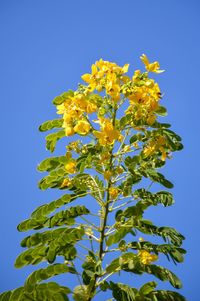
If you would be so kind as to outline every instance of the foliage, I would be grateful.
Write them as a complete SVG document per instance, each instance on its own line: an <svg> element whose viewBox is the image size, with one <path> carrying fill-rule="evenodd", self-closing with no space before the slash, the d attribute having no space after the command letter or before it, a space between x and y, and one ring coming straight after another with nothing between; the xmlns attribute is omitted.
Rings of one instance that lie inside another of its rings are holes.
<svg viewBox="0 0 200 301"><path fill-rule="evenodd" d="M121 67L116 64L101 59L91 66L91 74L84 74L82 78L86 84L80 84L76 91L69 90L56 97L53 101L60 118L44 122L39 128L40 132L53 131L46 136L46 149L53 153L60 139L66 139L66 153L62 155L55 155L43 160L38 166L38 171L46 173L39 182L39 189L55 188L64 193L57 199L36 208L29 218L17 225L19 231L33 230L31 234L22 240L21 245L25 250L17 258L15 264L16 268L43 263L43 267L38 269L29 276L22 287L0 294L0 301L23 301L27 300L44 301L65 301L72 297L75 301L91 301L97 293L111 291L114 301L182 301L186 299L175 291L158 290L154 278L168 282L176 289L182 288L181 282L175 274L166 268L156 264L161 254L176 264L182 262L185 251L181 246L184 237L172 227L154 225L152 221L144 219L144 215L150 206L170 206L174 204L173 195L167 189L173 188L173 184L159 171L172 156L172 153L183 148L180 136L170 129L170 124L160 122L160 118L167 115L167 109L159 103L163 97L158 84L149 76L150 72L161 73L159 62L150 63L146 56L142 54L141 58L147 71L136 70L132 77L128 76L129 63ZM152 280L139 288L134 288L126 284L111 282L112 276L119 273L148 274L152 276ZM46 280L57 275L68 274L77 278L77 285L69 288ZM156 244L150 241L152 236L158 236L162 241ZM161 186L157 192L150 191L153 183L157 187ZM106 256L111 253L113 258L110 262ZM141 233L145 234L145 238L140 237ZM148 187L144 187L148 181Z"/></svg>

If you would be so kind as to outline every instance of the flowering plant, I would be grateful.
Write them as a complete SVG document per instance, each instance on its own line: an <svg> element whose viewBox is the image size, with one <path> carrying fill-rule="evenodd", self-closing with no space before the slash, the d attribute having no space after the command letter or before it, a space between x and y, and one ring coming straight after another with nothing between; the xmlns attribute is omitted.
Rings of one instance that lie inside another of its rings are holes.
<svg viewBox="0 0 200 301"><path fill-rule="evenodd" d="M53 153L57 142L61 139L68 141L64 155L47 158L39 164L38 171L47 173L39 182L39 189L57 188L65 193L57 199L42 205L33 212L30 218L19 224L18 231L32 230L36 231L22 240L21 244L26 250L19 255L15 263L16 268L43 263L43 267L33 272L26 280L22 287L0 294L0 301L23 301L27 300L44 301L60 301L69 300L70 296L76 301L92 301L97 294L105 292L114 296L108 300L127 301L185 301L184 297L175 291L157 289L157 284L154 280L136 288L120 282L116 275L121 273L140 274L146 273L163 281L169 281L174 288L181 288L181 282L173 272L157 264L160 253L175 263L182 262L185 251L181 246L184 237L173 228L154 225L151 221L144 219L144 214L148 207L160 205L169 206L175 202L172 195L168 190L152 191L152 184L170 189L174 185L158 171L172 156L172 152L182 150L181 138L170 129L170 124L160 122L159 116L166 116L166 109L160 104L162 96L158 83L150 77L151 72L162 73L158 62L150 63L146 55L141 55L146 71L136 70L132 77L128 76L129 63L121 67L116 64L101 59L92 65L91 73L81 76L85 84L80 84L76 91L68 91L56 97L52 102L56 107L59 118L43 123L38 129L43 132L54 129L54 132L46 136L46 149ZM67 273L74 277L74 287L44 281L49 278ZM160 237L165 243L151 243L151 236Z"/></svg>

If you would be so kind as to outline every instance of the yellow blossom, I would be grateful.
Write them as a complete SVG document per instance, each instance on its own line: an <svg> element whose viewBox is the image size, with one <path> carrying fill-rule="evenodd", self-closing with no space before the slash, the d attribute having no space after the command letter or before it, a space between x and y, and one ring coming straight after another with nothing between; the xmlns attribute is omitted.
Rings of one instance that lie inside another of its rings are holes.
<svg viewBox="0 0 200 301"><path fill-rule="evenodd" d="M161 160L164 161L166 160L167 156L166 152L164 148L164 147L161 146L159 149L161 152Z"/></svg>
<svg viewBox="0 0 200 301"><path fill-rule="evenodd" d="M100 60L93 64L91 69L91 74L85 74L81 77L88 85L87 89L89 93L90 92L91 92L95 89L98 91L103 91L101 90L105 88L108 95L110 95L114 101L118 101L120 98L120 81L123 81L123 74L127 72L130 64L126 64L122 67L119 66L115 63L114 63L100 59Z"/></svg>
<svg viewBox="0 0 200 301"><path fill-rule="evenodd" d="M110 187L109 190L109 194L111 198L112 199L116 199L119 193L119 189L115 187Z"/></svg>
<svg viewBox="0 0 200 301"><path fill-rule="evenodd" d="M65 128L65 132L66 136L70 136L74 134L74 130L72 126L66 126Z"/></svg>
<svg viewBox="0 0 200 301"><path fill-rule="evenodd" d="M66 108L64 104L64 103L61 104L56 106L57 110L57 114L63 114L65 112Z"/></svg>
<svg viewBox="0 0 200 301"><path fill-rule="evenodd" d="M60 187L62 188L70 186L72 182L72 180L68 178L65 178L62 183Z"/></svg>
<svg viewBox="0 0 200 301"><path fill-rule="evenodd" d="M99 143L102 145L109 145L113 144L115 140L117 140L120 136L120 132L117 130L116 130L114 126L110 120L105 118L100 118L100 119L98 122L100 123L102 131L95 131L93 132L95 136L99 139Z"/></svg>
<svg viewBox="0 0 200 301"><path fill-rule="evenodd" d="M78 122L74 128L74 131L79 134L81 135L85 135L89 132L91 127L89 123L88 122L84 120L82 120L78 121Z"/></svg>
<svg viewBox="0 0 200 301"><path fill-rule="evenodd" d="M150 114L152 115L149 115L147 119L147 123L148 125L152 125L155 121L156 119L156 115L154 114Z"/></svg>
<svg viewBox="0 0 200 301"><path fill-rule="evenodd" d="M160 135L149 141L148 145L144 148L143 153L145 156L146 157L150 156L154 154L159 151L161 152L161 160L164 161L166 160L167 156L167 154L164 147L168 146L167 145L167 142L165 137L161 135Z"/></svg>
<svg viewBox="0 0 200 301"><path fill-rule="evenodd" d="M67 164L66 162L65 169L67 172L67 173L72 174L76 172L76 161L72 160L68 162Z"/></svg>
<svg viewBox="0 0 200 301"><path fill-rule="evenodd" d="M107 181L108 180L111 178L112 174L113 173L109 170L106 170L104 173L104 177Z"/></svg>
<svg viewBox="0 0 200 301"><path fill-rule="evenodd" d="M129 68L129 64L125 64L122 68L121 71L122 69L122 73L127 73Z"/></svg>
<svg viewBox="0 0 200 301"><path fill-rule="evenodd" d="M90 114L97 111L97 106L93 103L88 103L86 108L86 112Z"/></svg>
<svg viewBox="0 0 200 301"><path fill-rule="evenodd" d="M158 256L154 254L152 254L145 250L140 250L138 253L139 258L141 262L141 263L146 265L147 263L147 265L150 264L158 259Z"/></svg>
<svg viewBox="0 0 200 301"><path fill-rule="evenodd" d="M147 157L155 153L156 149L156 141L151 140L148 145L148 146L145 147L143 151L144 154L146 158Z"/></svg>
<svg viewBox="0 0 200 301"><path fill-rule="evenodd" d="M150 63L146 55L144 54L140 57L145 66L146 70L150 72L160 73L164 72L164 70L160 70L160 66L158 62L156 61L152 63Z"/></svg>
<svg viewBox="0 0 200 301"><path fill-rule="evenodd" d="M141 71L139 70L135 70L133 77L132 76L132 81L135 82L139 80L139 76L141 75Z"/></svg>

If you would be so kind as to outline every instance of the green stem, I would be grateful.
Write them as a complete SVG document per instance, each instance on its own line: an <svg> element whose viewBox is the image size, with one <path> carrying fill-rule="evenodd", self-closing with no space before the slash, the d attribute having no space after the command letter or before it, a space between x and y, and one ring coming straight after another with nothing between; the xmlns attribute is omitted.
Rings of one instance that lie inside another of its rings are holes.
<svg viewBox="0 0 200 301"><path fill-rule="evenodd" d="M109 211L109 203L110 199L109 190L111 186L112 183L110 179L107 182L107 189L106 187L107 195L106 200L104 204L104 209L102 205L102 210L104 213L102 224L100 232L99 255L98 253L99 260L102 262L103 261L104 249L105 232L107 227L107 222ZM96 275L95 276L93 285L89 293L89 297L88 297L87 301L91 301L94 295L95 290L97 282L97 279L100 277ZM113 157L114 159L113 153L114 145L113 145L111 150L111 154L109 164L110 170L112 169L113 161ZM115 107L114 110L113 114L113 118L112 123L114 127L115 125L116 115L117 107Z"/></svg>

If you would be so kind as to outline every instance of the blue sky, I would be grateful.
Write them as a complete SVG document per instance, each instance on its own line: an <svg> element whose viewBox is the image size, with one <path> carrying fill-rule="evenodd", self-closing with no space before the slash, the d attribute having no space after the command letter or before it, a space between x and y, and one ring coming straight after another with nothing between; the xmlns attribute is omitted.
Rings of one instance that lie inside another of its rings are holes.
<svg viewBox="0 0 200 301"><path fill-rule="evenodd" d="M199 174L199 118L200 104L199 99L200 41L199 37L200 19L200 5L198 0L172 0L164 1L156 0L130 1L104 0L100 1L34 0L0 0L0 38L1 116L1 202L0 221L1 237L0 260L0 291L11 289L23 284L25 277L31 269L27 268L19 270L14 269L13 264L17 255L21 250L19 243L24 234L17 232L16 225L22 220L28 217L32 210L43 202L52 200L56 194L52 191L42 192L37 188L37 182L41 176L36 170L37 164L47 156L44 143L44 135L38 132L38 125L44 121L55 117L55 110L50 101L57 95L68 89L75 89L82 74L88 72L91 64L101 57L106 60L116 61L118 64L131 63L132 71L142 66L139 57L143 52L152 60L158 60L166 72L156 77L164 94L163 104L168 108L168 117L164 120L173 124L173 129L183 137L184 151L174 154L174 158L168 164L164 172L175 185L173 191L176 201L173 207L160 210L155 207L151 214L156 222L175 227L187 237L184 246L188 251L185 262L177 267L170 266L182 279L184 286L181 291L189 300L198 301L199 249L200 240L198 231L200 206L198 188L200 179Z"/></svg>

